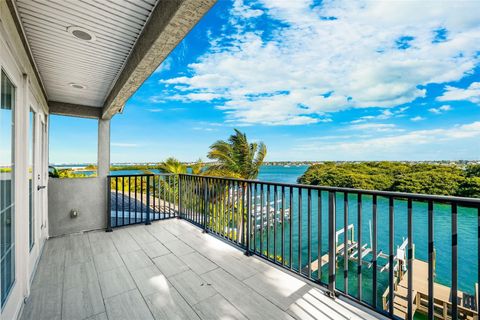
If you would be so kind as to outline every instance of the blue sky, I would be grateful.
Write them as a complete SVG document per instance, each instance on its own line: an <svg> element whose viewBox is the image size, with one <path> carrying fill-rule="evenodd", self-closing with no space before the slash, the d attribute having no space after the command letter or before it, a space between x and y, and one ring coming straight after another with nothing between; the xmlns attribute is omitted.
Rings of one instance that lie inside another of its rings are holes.
<svg viewBox="0 0 480 320"><path fill-rule="evenodd" d="M220 0L189 34L129 101L123 112L112 119L112 162L155 162L173 156L185 161L205 159L209 145L218 139L226 139L236 127L245 132L251 140L264 141L268 148L267 160L403 160L480 159L480 2L428 2L292 1L270 0L248 1L228 1ZM94 121L52 116L50 158L53 163L82 162L96 162L96 125Z"/></svg>

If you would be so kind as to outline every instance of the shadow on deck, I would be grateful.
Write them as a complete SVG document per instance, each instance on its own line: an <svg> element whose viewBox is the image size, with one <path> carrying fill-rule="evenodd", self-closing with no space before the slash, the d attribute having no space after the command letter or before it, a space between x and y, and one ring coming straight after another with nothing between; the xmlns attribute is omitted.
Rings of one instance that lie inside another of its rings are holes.
<svg viewBox="0 0 480 320"><path fill-rule="evenodd" d="M376 319L379 315L373 315L367 310L341 299L332 300L320 289L255 257L246 257L243 252L210 235L202 233L200 229L182 220L170 219L153 223L149 226L139 225L116 229L111 234L100 231L54 238L47 241L33 283L31 295L24 307L22 320L65 319L116 319L295 319Z"/></svg>

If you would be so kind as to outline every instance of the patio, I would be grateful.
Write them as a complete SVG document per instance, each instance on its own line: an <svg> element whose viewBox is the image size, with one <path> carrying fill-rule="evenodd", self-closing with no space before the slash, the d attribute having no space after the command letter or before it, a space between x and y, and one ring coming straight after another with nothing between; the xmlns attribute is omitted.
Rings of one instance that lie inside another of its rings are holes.
<svg viewBox="0 0 480 320"><path fill-rule="evenodd" d="M245 256L243 252L187 222L177 219L153 222L150 226L138 225L117 229L110 233L96 231L49 239L45 245L32 286L31 294L24 308L21 319L80 319L143 319L361 319L377 319L379 315L373 316L366 310L340 298L333 300L327 297L322 290L258 258Z"/></svg>

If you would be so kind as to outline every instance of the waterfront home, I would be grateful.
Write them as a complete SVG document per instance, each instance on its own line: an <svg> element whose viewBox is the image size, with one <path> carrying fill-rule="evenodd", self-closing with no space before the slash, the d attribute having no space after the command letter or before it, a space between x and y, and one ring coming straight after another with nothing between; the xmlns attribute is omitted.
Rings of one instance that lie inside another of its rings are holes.
<svg viewBox="0 0 480 320"><path fill-rule="evenodd" d="M0 188L1 320L80 319L343 319L412 318L416 313L444 319L478 319L478 199L459 198L297 185L203 176L153 174L110 176L110 120L122 111L126 102L213 5L215 0L60 1L0 0ZM48 177L49 118L51 114L98 120L98 148L97 177L57 179ZM458 222L474 231L461 240L470 247L463 251L457 240ZM440 240L434 232L434 222L444 222ZM465 264L458 260L462 252L472 252Z"/></svg>

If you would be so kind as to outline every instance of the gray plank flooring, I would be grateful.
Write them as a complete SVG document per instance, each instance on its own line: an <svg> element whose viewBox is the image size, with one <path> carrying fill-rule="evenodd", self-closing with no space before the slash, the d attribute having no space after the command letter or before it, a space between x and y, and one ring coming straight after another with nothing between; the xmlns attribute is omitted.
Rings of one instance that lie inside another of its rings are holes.
<svg viewBox="0 0 480 320"><path fill-rule="evenodd" d="M31 293L24 306L21 320L40 320L47 319L70 320L201 319L377 319L371 313L359 307L340 299L334 300L327 298L321 290L300 279L257 258L244 256L243 252L216 238L204 233L198 228L182 220L172 219L153 223L149 226L139 225L116 229L111 233L99 231L54 238L47 241L32 284Z"/></svg>

